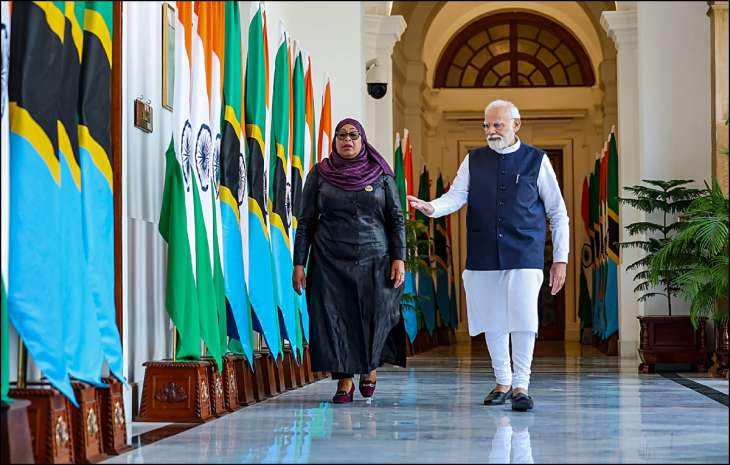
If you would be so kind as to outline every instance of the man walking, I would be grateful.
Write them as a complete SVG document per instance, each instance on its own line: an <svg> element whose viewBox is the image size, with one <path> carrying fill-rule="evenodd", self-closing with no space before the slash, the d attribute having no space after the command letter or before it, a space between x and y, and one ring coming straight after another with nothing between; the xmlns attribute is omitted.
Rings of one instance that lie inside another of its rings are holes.
<svg viewBox="0 0 730 465"><path fill-rule="evenodd" d="M550 224L553 244L553 264L550 270L551 294L556 295L564 285L569 251L569 219L556 176L547 156L543 151L521 142L516 135L521 125L519 110L510 102L496 99L486 107L483 126L488 145L472 151L465 157L449 192L429 203L408 195L410 205L431 217L439 217L453 213L467 203L467 261L462 277L466 292L469 334L473 336L484 332L496 379L496 386L484 399L484 405L501 405L511 398L512 410L525 411L533 408L534 402L528 391L534 345L538 329L538 300L543 277L546 217ZM512 340L512 370L509 350L510 336Z"/></svg>

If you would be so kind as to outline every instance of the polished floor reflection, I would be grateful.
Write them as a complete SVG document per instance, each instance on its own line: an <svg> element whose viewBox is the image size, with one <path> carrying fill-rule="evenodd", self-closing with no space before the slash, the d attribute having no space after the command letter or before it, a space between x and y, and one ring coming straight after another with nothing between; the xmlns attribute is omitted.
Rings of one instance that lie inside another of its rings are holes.
<svg viewBox="0 0 730 465"><path fill-rule="evenodd" d="M260 463L366 463L370 462L447 463L548 463L728 463L728 422L727 381L713 381L720 391L711 397L663 375L637 375L635 361L624 361L575 345L538 345L530 389L537 405L528 413L511 412L509 404L486 408L481 401L492 386L492 376L484 345L466 342L452 347L441 347L409 359L408 369L384 368L379 371L376 395L370 402L362 399L356 390L353 404L333 405L328 402L335 390L334 381L324 380L290 392L111 459L108 463Z"/></svg>

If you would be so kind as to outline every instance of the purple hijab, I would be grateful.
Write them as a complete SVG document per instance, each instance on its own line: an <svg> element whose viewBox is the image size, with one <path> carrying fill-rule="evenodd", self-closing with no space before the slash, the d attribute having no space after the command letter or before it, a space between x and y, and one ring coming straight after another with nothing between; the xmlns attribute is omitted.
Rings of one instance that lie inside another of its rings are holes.
<svg viewBox="0 0 730 465"><path fill-rule="evenodd" d="M373 183L383 174L395 177L393 172L388 164L372 145L368 143L363 127L357 120L347 118L339 122L335 129L330 155L319 163L319 174L329 183L343 190L350 191L358 191ZM336 152L336 134L346 124L352 125L359 131L362 141L361 152L353 159L345 159Z"/></svg>

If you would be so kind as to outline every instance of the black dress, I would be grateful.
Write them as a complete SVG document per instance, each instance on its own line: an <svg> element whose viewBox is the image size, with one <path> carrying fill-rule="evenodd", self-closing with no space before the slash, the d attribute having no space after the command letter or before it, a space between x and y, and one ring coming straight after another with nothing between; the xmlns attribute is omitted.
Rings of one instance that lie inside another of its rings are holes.
<svg viewBox="0 0 730 465"><path fill-rule="evenodd" d="M294 265L307 265L307 301L310 318L310 352L313 371L320 371L365 374L385 363L406 367L405 329L400 309L403 286L394 289L390 274L392 260L405 260L405 227L396 184L391 176L384 175L363 190L353 192L340 189L325 181L316 166L308 175L303 191L302 205L294 247Z"/></svg>

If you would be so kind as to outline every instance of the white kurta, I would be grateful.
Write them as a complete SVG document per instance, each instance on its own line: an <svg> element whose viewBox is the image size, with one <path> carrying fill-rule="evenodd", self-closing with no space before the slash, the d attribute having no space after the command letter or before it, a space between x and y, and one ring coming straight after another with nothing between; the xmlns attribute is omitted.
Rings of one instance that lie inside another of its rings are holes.
<svg viewBox="0 0 730 465"><path fill-rule="evenodd" d="M529 331L538 333L538 300L543 281L543 271L534 269L520 269L489 271L466 270L462 273L462 278L466 292L469 334L473 336L485 332L497 334L503 334L515 331ZM538 193L544 205L552 236L553 248L553 262L567 262L569 253L569 218L556 176L547 156L544 154L537 180ZM467 154L460 167L449 191L437 199L430 202L434 209L432 217L440 217L455 212L467 202L470 181L469 168L469 155ZM515 144L497 152L502 153L511 153L517 151L521 145L519 138Z"/></svg>

